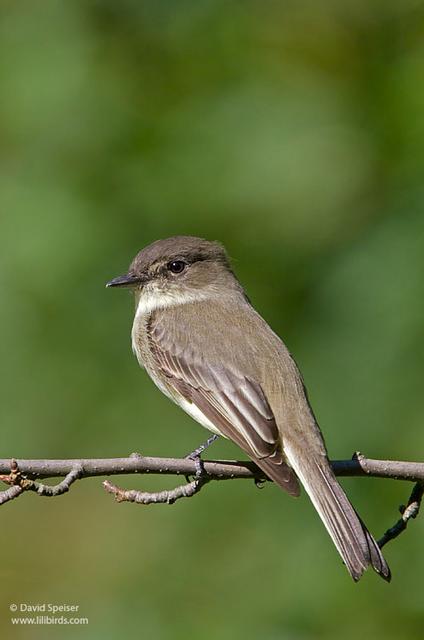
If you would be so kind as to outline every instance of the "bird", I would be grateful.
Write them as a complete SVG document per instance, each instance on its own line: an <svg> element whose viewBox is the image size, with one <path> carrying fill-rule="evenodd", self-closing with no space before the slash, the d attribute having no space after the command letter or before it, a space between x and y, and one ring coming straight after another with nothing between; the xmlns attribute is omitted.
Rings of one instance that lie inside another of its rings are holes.
<svg viewBox="0 0 424 640"><path fill-rule="evenodd" d="M126 273L111 280L106 286L130 288L135 295L135 313L131 334L133 350L140 365L163 393L208 430L231 440L277 485L294 497L299 496L301 483L312 502L353 580L357 582L370 565L385 581L390 581L391 573L378 545L351 504L332 470L323 436L309 401L303 378L295 361L284 343L255 309L234 272L227 252L221 243L192 236L181 235L158 240L142 249L132 261Z"/></svg>

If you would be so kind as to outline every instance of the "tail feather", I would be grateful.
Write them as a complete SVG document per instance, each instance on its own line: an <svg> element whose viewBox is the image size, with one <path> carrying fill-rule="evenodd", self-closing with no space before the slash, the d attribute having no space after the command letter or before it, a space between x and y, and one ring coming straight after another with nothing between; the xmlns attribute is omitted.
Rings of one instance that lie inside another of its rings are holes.
<svg viewBox="0 0 424 640"><path fill-rule="evenodd" d="M390 581L391 577L390 570L376 542L350 503L329 465L309 459L306 473L292 452L285 446L285 451L288 461L297 474L328 531L352 578L357 582L369 565L386 581Z"/></svg>
<svg viewBox="0 0 424 640"><path fill-rule="evenodd" d="M371 559L371 564L375 571L380 575L389 583L391 579L391 573L386 561L383 556L379 547L376 541L361 521L363 528L367 541L370 559Z"/></svg>

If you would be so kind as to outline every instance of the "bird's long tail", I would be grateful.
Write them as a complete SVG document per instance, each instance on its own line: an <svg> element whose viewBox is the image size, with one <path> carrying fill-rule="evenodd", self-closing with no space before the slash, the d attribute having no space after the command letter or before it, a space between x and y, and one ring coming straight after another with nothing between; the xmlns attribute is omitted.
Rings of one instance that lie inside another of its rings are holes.
<svg viewBox="0 0 424 640"><path fill-rule="evenodd" d="M285 452L290 465L296 473L308 494L330 535L350 574L354 580L358 581L369 565L386 581L390 581L391 577L390 570L376 542L350 503L342 488L338 482L327 460L323 459L318 461L310 458L306 465L299 464L298 457L285 448Z"/></svg>

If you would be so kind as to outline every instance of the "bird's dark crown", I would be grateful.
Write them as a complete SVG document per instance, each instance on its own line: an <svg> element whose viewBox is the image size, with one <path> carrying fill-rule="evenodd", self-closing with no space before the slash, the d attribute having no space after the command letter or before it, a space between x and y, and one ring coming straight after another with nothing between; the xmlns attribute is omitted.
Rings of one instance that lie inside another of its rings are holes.
<svg viewBox="0 0 424 640"><path fill-rule="evenodd" d="M154 242L143 249L138 253L132 262L129 269L129 273L139 274L144 272L156 264L165 264L173 260L184 260L190 264L200 261L210 261L219 262L225 265L229 266L229 262L227 254L223 246L219 243L192 236L175 236L166 239L162 239Z"/></svg>

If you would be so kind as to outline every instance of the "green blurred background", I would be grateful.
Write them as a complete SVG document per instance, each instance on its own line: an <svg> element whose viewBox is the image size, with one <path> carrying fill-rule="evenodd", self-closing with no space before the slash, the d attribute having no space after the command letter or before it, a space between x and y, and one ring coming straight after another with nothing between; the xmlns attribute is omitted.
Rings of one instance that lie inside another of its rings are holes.
<svg viewBox="0 0 424 640"><path fill-rule="evenodd" d="M223 241L255 306L285 339L303 371L312 401L333 458L348 458L357 448L373 457L421 460L424 443L423 377L424 161L424 3L417 0L366 2L362 0L262 2L231 2L202 0L31 2L2 2L0 27L1 147L0 200L1 457L73 457L122 456L136 450L149 455L182 456L199 444L207 434L159 393L139 368L129 349L133 302L126 292L105 291L105 281L125 271L134 253L152 240L176 234L192 234ZM29 494L1 508L0 634L12 638L69 638L230 639L298 640L371 638L420 638L423 628L424 516L385 551L395 577L390 587L369 572L357 586L351 582L306 496L294 501L270 484L260 491L246 481L210 484L199 496L167 508L117 504L103 492L99 478L78 483L69 494L51 501ZM407 483L348 478L342 482L371 530L378 536L397 518L397 508L411 490ZM10 602L77 604L89 627L11 627ZM176 484L173 479L123 477L119 484L153 489ZM241 457L235 445L219 442L207 453L211 457Z"/></svg>

